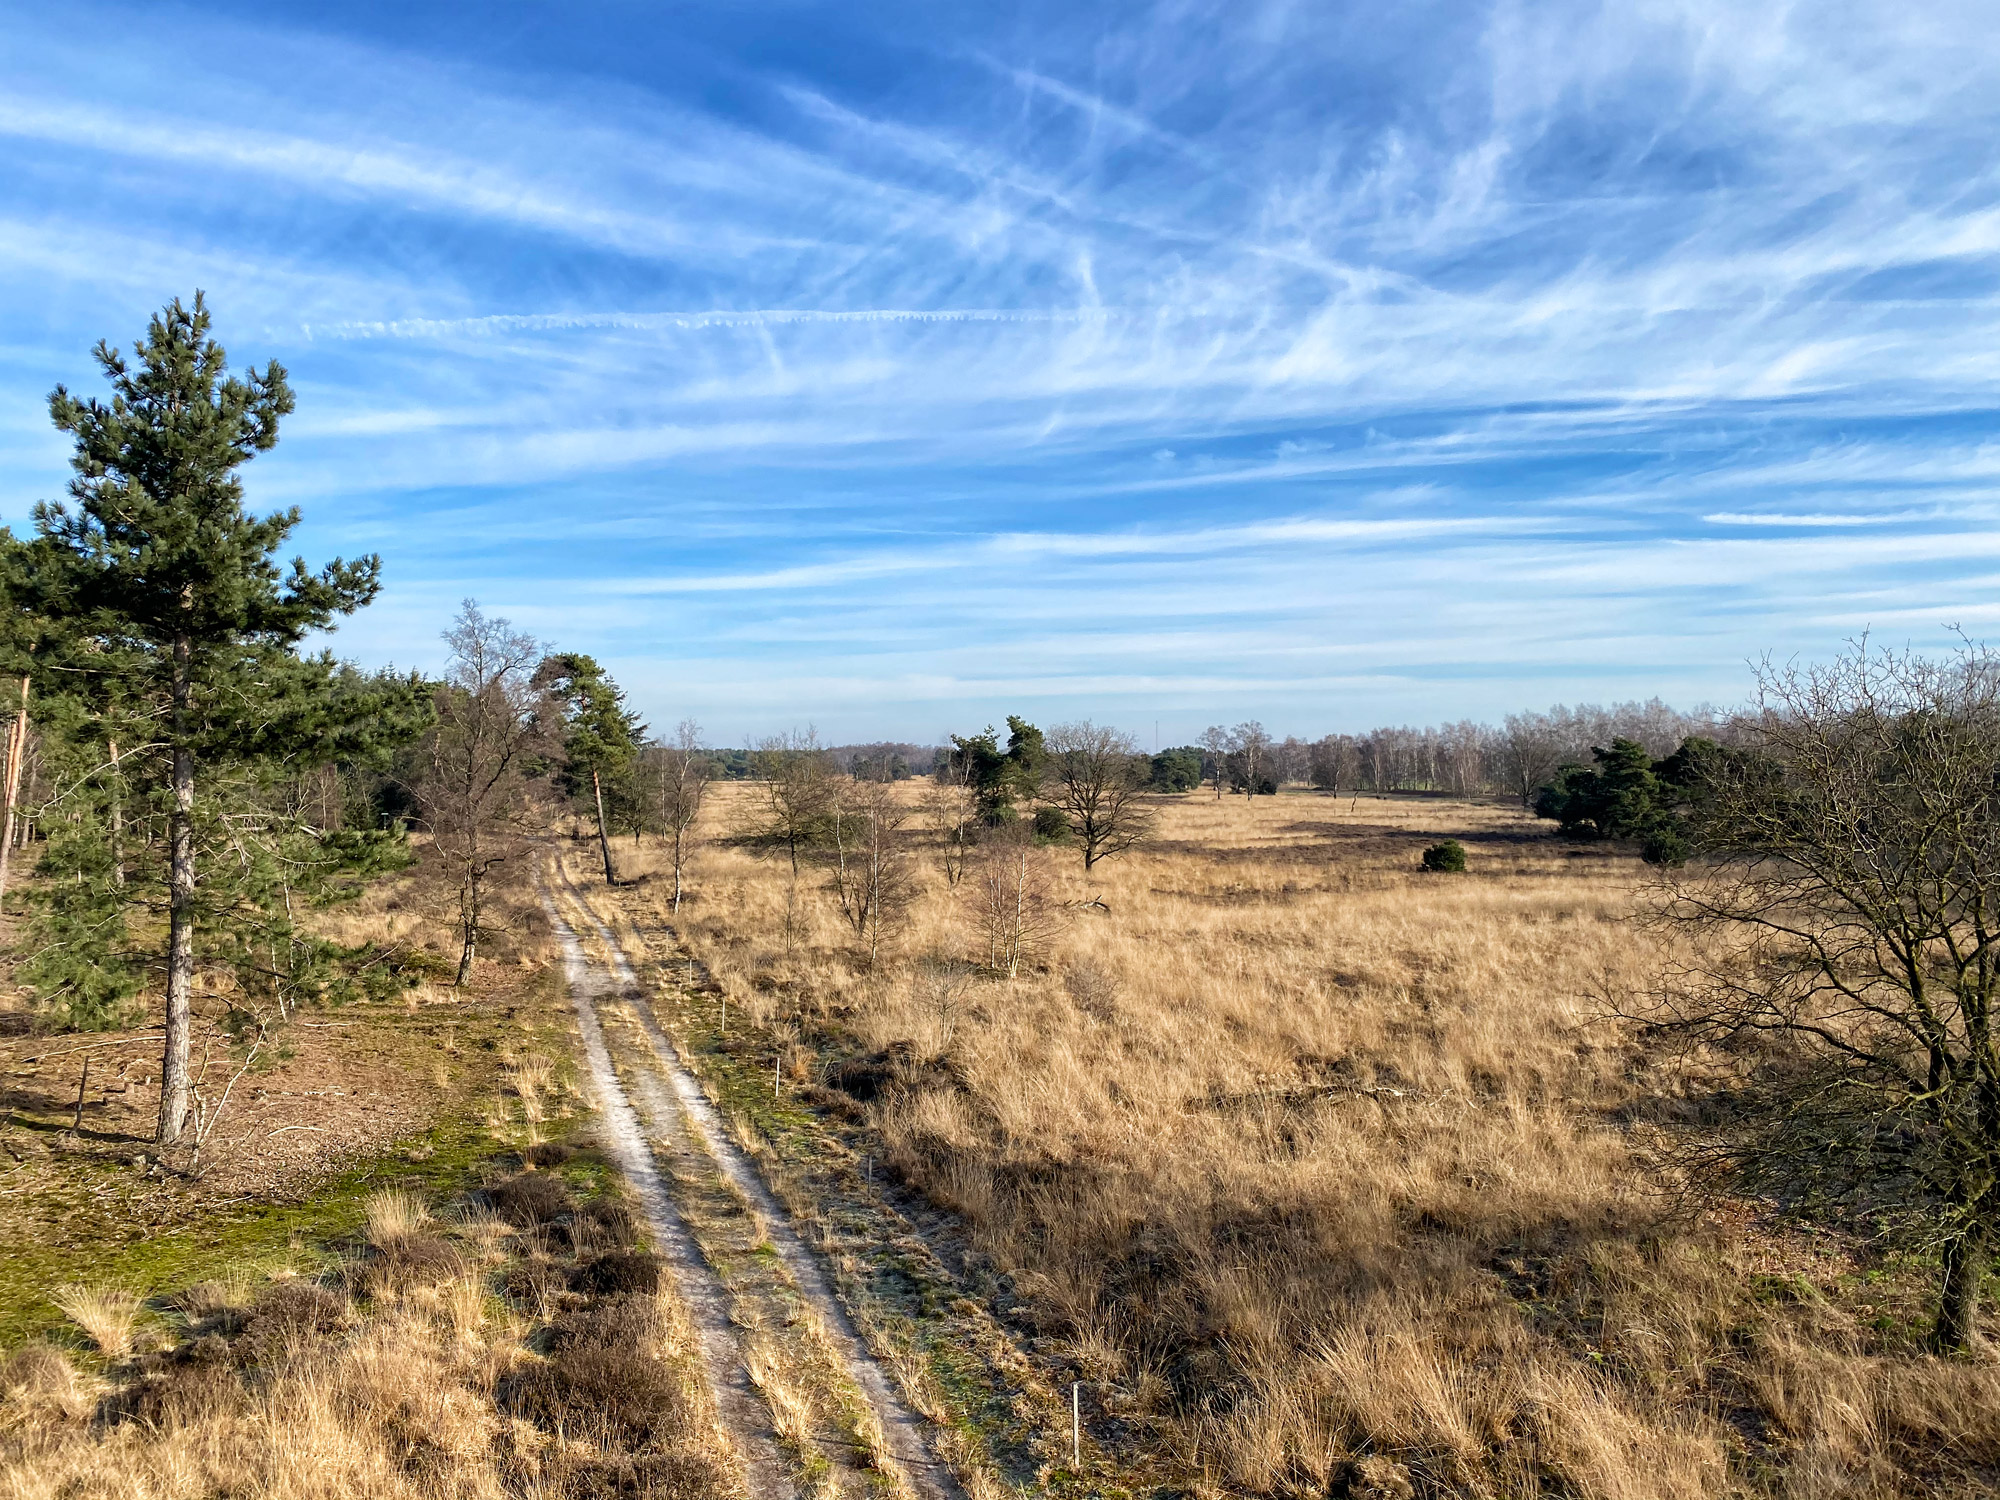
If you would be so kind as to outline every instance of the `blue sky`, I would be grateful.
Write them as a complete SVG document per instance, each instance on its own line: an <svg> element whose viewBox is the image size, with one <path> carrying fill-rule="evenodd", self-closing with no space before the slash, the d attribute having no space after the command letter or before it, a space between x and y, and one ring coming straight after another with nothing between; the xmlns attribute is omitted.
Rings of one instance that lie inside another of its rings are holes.
<svg viewBox="0 0 2000 1500"><path fill-rule="evenodd" d="M1977 4L1012 4L209 4L5 6L0 39L0 521L61 490L66 449L43 407L52 384L92 388L91 343L128 343L155 306L204 287L234 358L285 363L301 398L280 447L248 471L254 502L303 506L300 551L383 554L385 597L336 638L357 659L434 666L437 634L462 596L607 663L658 726L692 713L720 743L811 721L832 738L934 737L1022 710L1045 721L1090 716L1173 741L1246 716L1301 734L1615 696L1734 702L1760 653L1824 655L1857 631L1921 645L2000 633L2000 26Z"/></svg>

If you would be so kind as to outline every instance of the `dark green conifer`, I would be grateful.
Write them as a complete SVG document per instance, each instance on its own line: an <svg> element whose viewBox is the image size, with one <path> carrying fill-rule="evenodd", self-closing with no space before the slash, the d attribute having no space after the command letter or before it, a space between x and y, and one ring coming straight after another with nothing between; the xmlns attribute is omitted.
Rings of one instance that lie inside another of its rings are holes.
<svg viewBox="0 0 2000 1500"><path fill-rule="evenodd" d="M558 776L565 792L576 799L588 792L593 804L606 884L617 883L607 830L606 787L622 780L633 768L647 726L624 707L624 695L593 658L575 652L546 657L536 675L536 684L548 691L561 708L564 762Z"/></svg>
<svg viewBox="0 0 2000 1500"><path fill-rule="evenodd" d="M189 307L177 300L152 319L131 360L102 341L93 352L112 389L109 401L81 400L59 385L49 400L54 425L75 437L71 504L44 503L34 511L39 537L26 587L46 615L68 622L72 656L91 665L65 688L78 718L95 715L101 728L144 724L147 743L132 748L118 775L165 825L167 951L153 960L164 970L166 1035L158 1140L179 1142L190 1108L190 1019L198 933L224 957L244 940L237 918L266 904L272 882L291 879L302 838L334 864L370 863L383 852L345 828L287 826L294 847L280 852L270 839L244 841L237 813L298 768L377 755L421 726L424 694L414 678L363 678L326 656L300 657L299 642L375 598L380 561L372 556L311 571L299 558L284 572L273 556L300 519L295 509L258 517L246 513L238 467L273 445L295 399L278 363L230 376L202 295ZM226 837L239 857L206 874L201 849Z"/></svg>

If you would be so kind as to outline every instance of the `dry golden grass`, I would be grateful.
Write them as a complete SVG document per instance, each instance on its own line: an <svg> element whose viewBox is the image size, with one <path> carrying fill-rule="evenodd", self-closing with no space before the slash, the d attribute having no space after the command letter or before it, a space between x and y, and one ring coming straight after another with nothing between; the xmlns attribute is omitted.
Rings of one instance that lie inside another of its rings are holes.
<svg viewBox="0 0 2000 1500"><path fill-rule="evenodd" d="M365 1206L368 1241L379 1249L392 1249L409 1241L428 1221L428 1210L420 1197L400 1190L388 1189L370 1195Z"/></svg>
<svg viewBox="0 0 2000 1500"><path fill-rule="evenodd" d="M808 901L789 954L784 936L787 865L720 842L698 854L679 926L742 1014L794 1047L792 1076L807 1085L839 1054L877 1061L870 1117L897 1172L961 1217L972 1240L1012 1273L1043 1333L1123 1422L1134 1461L1165 1462L1190 1484L1252 1494L1362 1493L1408 1480L1421 1493L1560 1494L1634 1500L1741 1492L1879 1495L1989 1492L2000 1456L2000 1379L1990 1367L1921 1358L1902 1324L1874 1329L1851 1297L1862 1252L1842 1240L1797 1236L1744 1210L1678 1216L1634 1122L1676 1078L1589 997L1645 980L1659 956L1627 918L1643 871L1636 861L1558 844L1517 810L1493 806L1298 795L1217 803L1201 795L1168 802L1157 843L1083 875L1077 857L1059 850L1061 895L1079 906L1047 962L1013 982L940 983L938 963L973 956L963 905L924 855L926 887L891 962L870 972L825 900ZM1418 852L1443 834L1467 843L1468 875L1423 875ZM728 833L746 789L722 787L709 831ZM637 875L652 856L625 850L622 866Z"/></svg>
<svg viewBox="0 0 2000 1500"><path fill-rule="evenodd" d="M131 1351L134 1325L142 1305L141 1299L127 1290L68 1284L55 1288L50 1299L92 1342L108 1358L121 1359Z"/></svg>

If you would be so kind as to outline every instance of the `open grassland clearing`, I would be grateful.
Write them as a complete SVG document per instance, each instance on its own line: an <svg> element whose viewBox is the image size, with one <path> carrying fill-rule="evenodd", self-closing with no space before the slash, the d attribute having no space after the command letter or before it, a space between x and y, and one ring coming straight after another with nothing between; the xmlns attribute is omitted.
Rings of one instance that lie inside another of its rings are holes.
<svg viewBox="0 0 2000 1500"><path fill-rule="evenodd" d="M2000 1462L2000 1378L1990 1364L1921 1355L1927 1274L1840 1235L1783 1221L1747 1203L1687 1207L1650 1147L1694 1107L1701 1067L1658 1056L1593 998L1644 982L1659 955L1629 918L1643 872L1636 860L1549 840L1518 810L1478 803L1295 795L1218 802L1200 794L1167 802L1157 843L1083 873L1058 847L1064 931L1012 983L965 971L976 948L965 901L917 845L924 889L891 950L873 969L808 872L787 944L789 862L737 843L700 854L677 928L721 993L691 996L679 1021L718 1093L747 1103L756 1073L791 1095L763 1133L833 1181L866 1152L950 1216L969 1258L954 1269L1008 1319L1046 1390L1082 1379L1094 1450L1127 1477L1253 1493L1601 1494L1987 1494ZM1465 876L1420 874L1419 851L1448 834L1469 850ZM660 882L621 892L637 923L665 921ZM747 823L749 788L720 788L712 830ZM643 878L653 851L624 849L624 873Z"/></svg>

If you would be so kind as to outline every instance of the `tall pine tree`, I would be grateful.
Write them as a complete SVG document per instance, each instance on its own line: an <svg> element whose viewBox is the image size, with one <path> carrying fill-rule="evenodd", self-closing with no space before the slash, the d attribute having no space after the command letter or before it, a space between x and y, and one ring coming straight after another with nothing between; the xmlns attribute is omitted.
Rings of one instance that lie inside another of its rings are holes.
<svg viewBox="0 0 2000 1500"><path fill-rule="evenodd" d="M574 652L548 656L539 667L534 681L561 705L564 764L560 776L565 792L580 800L587 792L593 802L606 884L616 884L606 820L606 786L618 782L632 768L647 727L624 707L623 693L591 657Z"/></svg>
<svg viewBox="0 0 2000 1500"><path fill-rule="evenodd" d="M224 926L223 901L208 902L197 855L205 832L226 836L228 808L219 802L292 767L361 755L420 726L421 685L400 679L361 679L326 656L300 657L300 640L370 602L379 590L379 558L336 561L315 573L299 558L283 571L273 556L300 519L295 509L258 517L246 513L239 466L272 446L295 401L281 365L230 375L201 293L189 308L177 300L152 319L131 360L102 341L93 353L112 389L109 401L80 400L60 385L49 398L53 423L75 438L70 504L44 503L34 511L40 537L29 587L45 614L65 619L103 665L100 697L118 703L117 717L151 725L145 794L163 804L167 832L165 1034L158 1141L180 1143L191 1106L190 1041L198 933Z"/></svg>

